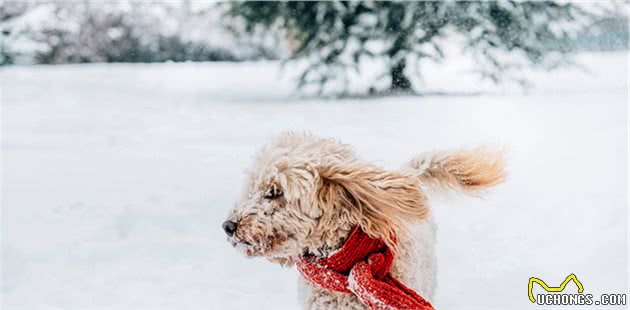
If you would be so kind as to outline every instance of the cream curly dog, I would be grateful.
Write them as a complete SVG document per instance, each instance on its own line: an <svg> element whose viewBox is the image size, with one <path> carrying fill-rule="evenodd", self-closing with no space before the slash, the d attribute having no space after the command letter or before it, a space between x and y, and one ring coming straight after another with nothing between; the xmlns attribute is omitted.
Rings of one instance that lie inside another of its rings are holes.
<svg viewBox="0 0 630 310"><path fill-rule="evenodd" d="M478 191L500 183L503 179L504 164L499 154L482 149L426 154L415 158L398 170L390 171L358 160L351 147L332 139L323 139L312 135L287 133L281 135L260 151L252 168L242 198L223 226L230 242L248 256L260 256L289 267L301 256L306 254L326 257L340 248L353 227L357 225L371 237L383 240L391 247L396 249L396 257L391 272L393 276L428 300L432 300L435 284L434 229L429 217L429 207L425 193L428 188L446 188L468 192ZM300 275L299 301L305 309L366 309L355 295L328 291L305 281ZM394 234L399 237L396 243L391 238Z"/></svg>

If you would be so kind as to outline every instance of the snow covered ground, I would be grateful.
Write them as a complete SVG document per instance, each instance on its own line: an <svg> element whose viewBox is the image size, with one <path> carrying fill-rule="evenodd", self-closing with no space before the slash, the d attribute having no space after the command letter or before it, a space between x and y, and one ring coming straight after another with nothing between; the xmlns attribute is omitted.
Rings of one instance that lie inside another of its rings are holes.
<svg viewBox="0 0 630 310"><path fill-rule="evenodd" d="M296 273L259 259L245 259L226 242L220 225L241 189L244 172L255 151L273 135L284 130L307 130L354 144L365 159L393 168L421 151L489 144L507 149L509 180L482 199L461 196L438 199L432 202L438 227L439 285L435 304L441 309L536 309L527 298L527 278L536 276L555 286L571 273L576 274L589 294L628 292L628 165L628 55L621 53L580 56L590 73L573 70L528 74L535 87L528 92L488 87L463 74L458 66L427 67L425 88L437 91L489 91L479 96L420 96L333 100L291 98L292 87L274 63L227 64L79 65L44 67L12 67L1 70L2 106L2 309L296 309Z"/></svg>

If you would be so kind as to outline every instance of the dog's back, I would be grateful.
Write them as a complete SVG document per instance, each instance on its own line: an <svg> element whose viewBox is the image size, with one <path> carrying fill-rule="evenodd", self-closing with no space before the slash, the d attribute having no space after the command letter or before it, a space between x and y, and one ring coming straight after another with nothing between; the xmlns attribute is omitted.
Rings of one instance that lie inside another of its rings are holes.
<svg viewBox="0 0 630 310"><path fill-rule="evenodd" d="M504 162L500 153L482 148L471 150L463 150L451 152L440 152L424 154L413 159L400 169L405 173L416 175L420 179L423 190L437 191L447 189L472 193L491 187L503 181L504 177ZM427 300L432 301L436 285L435 233L437 229L434 222L430 217L428 220L408 225L408 234L403 235L400 246L392 272L394 276L413 289Z"/></svg>

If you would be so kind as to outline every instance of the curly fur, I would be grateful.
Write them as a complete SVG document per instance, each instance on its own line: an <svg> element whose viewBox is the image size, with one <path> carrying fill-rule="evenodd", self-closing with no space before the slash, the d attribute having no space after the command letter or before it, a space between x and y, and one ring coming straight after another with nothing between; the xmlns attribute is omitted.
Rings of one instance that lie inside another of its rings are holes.
<svg viewBox="0 0 630 310"><path fill-rule="evenodd" d="M359 161L351 147L332 139L324 139L308 134L285 133L274 139L271 144L260 151L253 166L249 171L249 178L241 200L231 213L228 219L238 224L236 231L228 240L248 256L261 256L280 264L291 265L295 259L306 253L322 256L329 255L341 247L352 227L358 225L371 237L380 238L398 252L391 272L394 276L429 300L432 299L435 283L434 228L429 218L429 207L424 188L430 186L475 192L500 183L503 179L503 161L498 153L480 149L475 150L427 154L412 160L398 171L386 170L377 166ZM331 292L313 286L300 279L300 297L306 309L365 309L353 295ZM392 236L397 236L398 243L393 241Z"/></svg>

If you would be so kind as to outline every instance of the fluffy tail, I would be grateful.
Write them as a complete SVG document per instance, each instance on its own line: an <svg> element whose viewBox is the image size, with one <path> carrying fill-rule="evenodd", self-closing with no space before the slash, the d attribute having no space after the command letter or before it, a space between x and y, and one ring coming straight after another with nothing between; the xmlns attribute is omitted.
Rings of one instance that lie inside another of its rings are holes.
<svg viewBox="0 0 630 310"><path fill-rule="evenodd" d="M427 186L434 189L450 189L473 193L491 187L500 183L505 179L505 174L504 169L505 165L503 157L500 152L484 148L477 148L477 149L446 152L440 152L424 154L413 159L405 165L404 170L419 177L423 185Z"/></svg>

